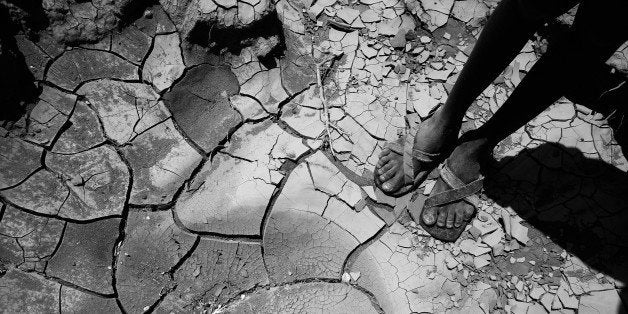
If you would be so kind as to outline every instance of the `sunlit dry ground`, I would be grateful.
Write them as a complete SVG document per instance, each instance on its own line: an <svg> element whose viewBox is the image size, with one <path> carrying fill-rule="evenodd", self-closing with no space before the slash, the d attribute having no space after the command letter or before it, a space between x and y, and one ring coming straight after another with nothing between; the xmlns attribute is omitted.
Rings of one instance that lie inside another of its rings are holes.
<svg viewBox="0 0 628 314"><path fill-rule="evenodd" d="M375 312L544 313L548 312L613 313L624 309L620 296L627 280L628 165L602 116L563 99L505 141L495 150L496 163L483 194L481 210L461 238L451 245L433 239L412 221L406 211L411 195L396 200L382 195L371 186L371 173L385 141L394 141L405 128L405 115L418 114L423 120L444 101L495 2L363 0L349 3L331 0L266 2L223 0L182 3L164 0L135 22L95 44L65 49L43 36L37 42L18 35L18 43L43 91L28 115L0 132L1 247L0 307L9 312L144 312L220 311L261 313L283 311L371 313ZM536 60L544 44L539 40L529 43L506 70L479 98L465 117L465 131L481 124L496 111ZM208 53L194 32L209 22L223 25L216 38L238 27L269 27L273 22L283 28L235 48L217 42ZM422 185L415 197L419 203L435 184L432 179Z"/></svg>

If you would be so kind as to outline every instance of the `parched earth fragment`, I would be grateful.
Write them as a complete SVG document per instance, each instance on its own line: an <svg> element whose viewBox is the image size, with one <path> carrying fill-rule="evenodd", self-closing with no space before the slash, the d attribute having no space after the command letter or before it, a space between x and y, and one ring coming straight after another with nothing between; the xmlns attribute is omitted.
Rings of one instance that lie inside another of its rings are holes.
<svg viewBox="0 0 628 314"><path fill-rule="evenodd" d="M14 137L0 137L0 189L4 189L8 187L16 185L25 179L37 169L41 166L41 156L44 149Z"/></svg>
<svg viewBox="0 0 628 314"><path fill-rule="evenodd" d="M427 24L428 30L433 31L446 24L454 4L454 0L406 0L406 4L411 12L415 14L423 23Z"/></svg>
<svg viewBox="0 0 628 314"><path fill-rule="evenodd" d="M393 313L428 312L441 313L449 309L479 309L478 301L466 294L462 294L462 287L456 276L457 269L450 270L445 261L452 256L450 252L446 250L434 252L428 247L413 245L413 234L399 223L395 223L378 239L369 244L364 250L358 253L356 257L347 267L349 272L358 272L362 275L357 279L357 284L373 293L378 302L386 313ZM474 282L466 287L471 295L483 295L487 300L480 300L488 305L496 303L497 295L491 287L481 282Z"/></svg>
<svg viewBox="0 0 628 314"><path fill-rule="evenodd" d="M293 95L305 89L310 85L316 83L316 75L315 66L316 62L311 55L312 44L307 37L284 29L285 43L287 47L285 51L285 56L281 59L279 63L281 70L283 84L288 94Z"/></svg>
<svg viewBox="0 0 628 314"><path fill-rule="evenodd" d="M128 168L114 149L105 145L76 154L68 155L49 153L46 157L46 165L53 171L62 176L71 192L69 197L58 212L59 216L77 220L86 220L121 214L124 207L130 178Z"/></svg>
<svg viewBox="0 0 628 314"><path fill-rule="evenodd" d="M210 163L207 163L179 198L175 207L175 213L182 223L188 228L195 231L242 235L259 235L261 222L271 196L276 186L262 179L270 176L268 170L261 169L256 163L234 158L221 154L217 154Z"/></svg>
<svg viewBox="0 0 628 314"><path fill-rule="evenodd" d="M27 35L16 35L15 38L17 47L24 57L25 62L29 69L35 79L39 80L43 79L45 69L47 64L50 60L50 56L34 43L28 39Z"/></svg>
<svg viewBox="0 0 628 314"><path fill-rule="evenodd" d="M114 298L106 298L85 292L63 285L60 292L60 313L122 313L119 308Z"/></svg>
<svg viewBox="0 0 628 314"><path fill-rule="evenodd" d="M24 138L28 141L43 146L49 146L71 114L76 102L77 97L72 94L67 94L56 89L44 85L43 89L38 102L29 114L26 133Z"/></svg>
<svg viewBox="0 0 628 314"><path fill-rule="evenodd" d="M268 15L274 8L272 1L267 0L247 1L225 0L159 0L162 6L173 20L176 26L186 39L198 28L203 28L204 25L214 25L218 28L229 28L227 27L242 28L248 26Z"/></svg>
<svg viewBox="0 0 628 314"><path fill-rule="evenodd" d="M130 22L131 18L136 14L135 11L142 9L147 3L130 0L120 0L100 2L94 1L56 0L58 1L45 1L38 5L43 6L43 10L48 18L52 32L56 40L67 44L85 42L93 42L98 40L108 34L118 26L124 26L125 22Z"/></svg>
<svg viewBox="0 0 628 314"><path fill-rule="evenodd" d="M186 233L176 226L170 211L147 212L137 212L133 211L129 213L125 233L125 238L119 250L116 271L116 284L120 302L125 310L132 313L141 312L144 308L152 306L162 295L174 287L176 283L169 276L169 272L193 246L197 236Z"/></svg>
<svg viewBox="0 0 628 314"><path fill-rule="evenodd" d="M144 79L150 82L160 91L164 90L170 87L174 81L178 79L182 75L185 68L180 46L180 41L178 33L163 35L156 35L154 39L153 49L146 60L143 67L142 72Z"/></svg>
<svg viewBox="0 0 628 314"><path fill-rule="evenodd" d="M65 223L57 219L37 216L25 212L9 205L5 207L0 226L0 240L3 244L0 247L0 260L11 263L24 270L30 271L34 270L43 271L47 260L54 251L59 241L63 231Z"/></svg>
<svg viewBox="0 0 628 314"><path fill-rule="evenodd" d="M242 116L244 120L257 120L262 119L268 116L268 114L257 100L250 97L239 95L235 95L230 97L230 101L233 108L239 112Z"/></svg>
<svg viewBox="0 0 628 314"><path fill-rule="evenodd" d="M174 85L164 96L164 101L167 107L172 113L174 119L186 135L202 148L206 152L212 151L242 120L240 114L230 106L229 97L237 94L239 89L238 81L229 68L222 66L215 66L204 64L193 68L186 72L183 78Z"/></svg>
<svg viewBox="0 0 628 314"><path fill-rule="evenodd" d="M489 12L489 8L483 1L479 0L466 0L462 1L455 1L451 12L453 17L458 19L470 26L476 27L480 26L481 22L488 17Z"/></svg>
<svg viewBox="0 0 628 314"><path fill-rule="evenodd" d="M30 210L39 213L49 215L57 215L67 199L70 192L69 189L57 175L45 169L41 169L28 178L28 179L16 187L6 190L0 191L0 193L7 201L16 206Z"/></svg>
<svg viewBox="0 0 628 314"><path fill-rule="evenodd" d="M333 313L378 313L377 309L367 295L355 288L345 284L338 283L312 282L310 283L303 283L278 287L274 287L245 295L240 299L222 309L223 313L284 313L303 312L308 313L312 312Z"/></svg>
<svg viewBox="0 0 628 314"><path fill-rule="evenodd" d="M582 296L578 309L578 313L588 314L601 313L621 313L626 311L618 292L618 291L614 290L598 291L591 292L591 294Z"/></svg>
<svg viewBox="0 0 628 314"><path fill-rule="evenodd" d="M317 88L313 86L284 105L282 111L281 120L287 123L289 127L296 131L302 136L310 138L316 138L320 136L326 128L323 122L323 106L319 96Z"/></svg>
<svg viewBox="0 0 628 314"><path fill-rule="evenodd" d="M75 107L73 114L69 120L71 125L62 133L56 141L52 149L52 152L63 154L74 154L85 151L105 141L104 135L102 131L102 127L95 112L83 101L78 101Z"/></svg>
<svg viewBox="0 0 628 314"><path fill-rule="evenodd" d="M294 280L310 278L325 278L340 279L343 265L349 253L359 245L373 236L383 227L384 223L367 208L358 213L350 207L356 205L362 197L359 187L344 176L320 151L309 157L292 171L274 205L264 230L264 256L272 282L286 282Z"/></svg>
<svg viewBox="0 0 628 314"><path fill-rule="evenodd" d="M143 133L130 142L131 145L121 148L133 172L133 183L129 203L134 204L163 204L171 202L175 193L190 176L192 172L202 160L202 156L191 146L184 139L169 119Z"/></svg>
<svg viewBox="0 0 628 314"><path fill-rule="evenodd" d="M278 125L269 120L256 124L246 124L236 131L224 151L237 159L218 153L210 163L206 164L181 196L175 208L176 214L183 224L191 230L224 234L260 235L261 222L276 185L283 176L278 170L286 159L294 160L306 152L308 148L299 139L283 131Z"/></svg>
<svg viewBox="0 0 628 314"><path fill-rule="evenodd" d="M0 308L7 313L55 313L59 311L59 295L60 285L53 281L49 281L41 276L34 273L26 273L12 268L6 272L3 276L0 276Z"/></svg>
<svg viewBox="0 0 628 314"><path fill-rule="evenodd" d="M356 174L360 175L367 171L373 171L380 148L376 139L363 127L354 120L350 118L345 118L337 122L338 130L332 133L332 142L334 151L339 154L341 162Z"/></svg>
<svg viewBox="0 0 628 314"><path fill-rule="evenodd" d="M61 243L55 254L50 260L46 270L46 274L66 281L81 287L98 293L107 294L113 294L112 278L113 252L115 243L119 235L120 218L112 218L84 224L68 223Z"/></svg>
<svg viewBox="0 0 628 314"><path fill-rule="evenodd" d="M138 83L129 83L106 79L86 83L76 92L86 98L97 112L103 124L106 135L119 144L125 144L139 134L168 118L170 114L156 92L150 85Z"/></svg>
<svg viewBox="0 0 628 314"><path fill-rule="evenodd" d="M160 4L155 4L147 8L145 12L150 12L150 15L144 15L140 18L134 21L133 25L143 32L149 36L153 37L157 34L161 34L175 32L176 28L170 19L168 15Z"/></svg>
<svg viewBox="0 0 628 314"><path fill-rule="evenodd" d="M260 102L267 112L273 113L277 113L279 109L279 104L287 99L289 96L283 88L282 83L281 72L279 68L275 68L267 71L262 71L257 73L242 85L240 89L240 94L250 96L255 98Z"/></svg>
<svg viewBox="0 0 628 314"><path fill-rule="evenodd" d="M130 25L119 32L113 33L111 40L111 50L119 54L131 62L138 64L142 62L142 61L148 53L151 46L152 37L139 29L134 25Z"/></svg>
<svg viewBox="0 0 628 314"><path fill-rule="evenodd" d="M346 96L346 102L345 111L363 127L374 137L382 139L392 140L396 138L399 131L404 129L405 125L404 117L406 109L404 104L397 106L392 106L381 101L374 95L360 92L355 93L348 93Z"/></svg>
<svg viewBox="0 0 628 314"><path fill-rule="evenodd" d="M249 123L242 126L231 136L230 141L226 143L224 152L237 157L248 160L257 162L260 167L265 167L272 171L280 168L283 160L289 159L295 160L306 152L308 148L303 144L301 139L288 133L276 124L269 120L258 123ZM267 175L263 178L268 180Z"/></svg>
<svg viewBox="0 0 628 314"><path fill-rule="evenodd" d="M281 283L310 278L319 278L340 279L343 265L347 257L360 244L353 236L328 219L307 211L295 209L278 210L276 205L266 225L263 238L264 244L264 260L269 272L271 283ZM321 201L325 202L327 198L323 195ZM326 206L320 203L313 206Z"/></svg>
<svg viewBox="0 0 628 314"><path fill-rule="evenodd" d="M158 312L189 312L197 307L223 303L234 297L241 291L249 290L259 286L266 286L269 282L262 258L261 245L256 243L248 243L202 239L196 249L174 274L174 279L177 284L176 289L167 295L157 309Z"/></svg>
<svg viewBox="0 0 628 314"><path fill-rule="evenodd" d="M136 66L125 60L109 52L76 48L66 52L51 65L46 75L46 79L52 83L68 90L73 90L80 84L86 81L104 78L112 78L124 80L135 80L139 79Z"/></svg>

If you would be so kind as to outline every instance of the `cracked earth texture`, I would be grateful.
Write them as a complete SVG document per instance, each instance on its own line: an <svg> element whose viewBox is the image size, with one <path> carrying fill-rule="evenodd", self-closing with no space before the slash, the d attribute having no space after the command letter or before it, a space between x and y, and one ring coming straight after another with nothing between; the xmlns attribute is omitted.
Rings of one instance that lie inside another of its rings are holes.
<svg viewBox="0 0 628 314"><path fill-rule="evenodd" d="M6 312L78 312L117 313L214 311L221 313L314 312L345 313L617 313L625 310L628 275L628 177L628 164L605 118L584 106L562 99L495 148L495 174L489 178L478 214L458 241L446 244L432 238L409 218L406 208L411 201L420 205L435 184L433 177L423 184L415 197L389 198L376 191L369 180L384 142L397 140L409 114L424 119L443 103L496 0L464 0L317 0L160 0L141 17L95 43L64 47L42 35L38 41L19 34L14 38L42 92L27 114L15 123L0 123L0 309ZM538 58L545 42L531 40L503 74L480 95L465 117L464 130L476 128L495 112ZM70 39L105 31L106 14L83 28L72 29L72 19L54 24L55 35L70 32ZM83 19L109 8L83 2L72 5L73 19ZM622 72L628 71L626 44L607 62ZM223 39L232 31L235 37L248 33L236 47Z"/></svg>

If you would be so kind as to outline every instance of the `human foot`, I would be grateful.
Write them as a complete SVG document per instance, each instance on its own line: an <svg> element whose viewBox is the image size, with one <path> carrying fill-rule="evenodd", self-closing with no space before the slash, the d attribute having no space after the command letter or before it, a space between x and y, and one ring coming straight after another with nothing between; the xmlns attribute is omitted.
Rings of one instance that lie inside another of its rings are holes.
<svg viewBox="0 0 628 314"><path fill-rule="evenodd" d="M486 139L476 139L463 142L455 148L447 160L435 185L428 199L425 203L420 217L421 223L431 235L444 241L455 241L464 229L464 225L469 222L475 212L478 198L475 194L482 186L480 171L480 165L481 159L486 151L487 143Z"/></svg>
<svg viewBox="0 0 628 314"><path fill-rule="evenodd" d="M403 149L399 149L403 143L397 143L384 148L380 154L378 163L375 170L376 182L381 190L387 194L394 194L410 183L416 184L425 179L421 174L427 175L432 169L436 167L445 156L451 143L454 141L458 132L458 128L449 127L447 123L439 116L438 110L432 117L419 124L415 133L408 136L414 135L412 144L412 154L411 152L413 173L409 178L404 168L404 153Z"/></svg>

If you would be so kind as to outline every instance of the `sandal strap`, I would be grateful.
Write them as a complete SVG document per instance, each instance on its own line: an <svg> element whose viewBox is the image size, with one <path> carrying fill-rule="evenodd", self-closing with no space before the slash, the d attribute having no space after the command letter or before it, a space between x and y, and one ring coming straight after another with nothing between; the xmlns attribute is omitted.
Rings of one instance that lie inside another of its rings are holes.
<svg viewBox="0 0 628 314"><path fill-rule="evenodd" d="M413 145L416 134L418 123L410 118L409 121L409 127L410 125L409 133L406 134L405 139L403 150L403 165L404 173L407 179L412 180L410 181L415 182L414 170L413 153Z"/></svg>
<svg viewBox="0 0 628 314"><path fill-rule="evenodd" d="M434 207L461 200L465 201L477 208L479 206L480 198L475 194L483 188L483 176L467 184L466 184L452 172L446 162L445 162L440 170L440 176L446 184L450 186L452 189L435 194L428 197L425 202L425 207Z"/></svg>

